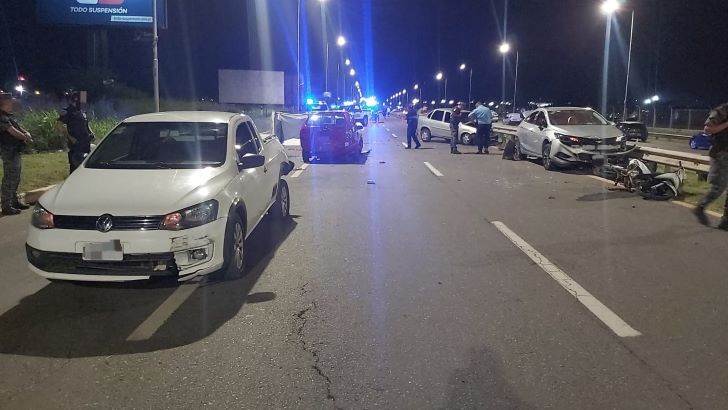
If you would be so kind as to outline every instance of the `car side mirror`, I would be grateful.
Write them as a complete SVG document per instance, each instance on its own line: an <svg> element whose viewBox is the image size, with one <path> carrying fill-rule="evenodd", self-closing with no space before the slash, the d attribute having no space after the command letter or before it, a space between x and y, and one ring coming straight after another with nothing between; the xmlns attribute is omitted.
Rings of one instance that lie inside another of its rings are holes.
<svg viewBox="0 0 728 410"><path fill-rule="evenodd" d="M265 157L261 155L252 155L248 154L243 156L239 158L238 162L238 166L239 170L252 169L261 167L265 165Z"/></svg>
<svg viewBox="0 0 728 410"><path fill-rule="evenodd" d="M356 122L355 126L356 130L363 130L364 128L363 124L360 122Z"/></svg>

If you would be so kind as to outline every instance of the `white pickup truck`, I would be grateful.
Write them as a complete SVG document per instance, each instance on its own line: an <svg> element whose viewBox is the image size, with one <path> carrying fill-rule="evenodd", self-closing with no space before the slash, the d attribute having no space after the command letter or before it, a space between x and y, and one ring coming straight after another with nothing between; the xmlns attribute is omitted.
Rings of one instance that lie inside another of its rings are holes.
<svg viewBox="0 0 728 410"><path fill-rule="evenodd" d="M33 211L26 247L30 270L51 280L94 281L123 281L142 280L158 277L171 277L181 281L217 271L224 277L237 277L245 274L246 240L267 213L276 218L288 218L290 205L290 191L284 178L294 167L277 137L261 137L251 119L247 115L219 112L167 112L136 116L124 120L110 133L67 180L42 196Z"/></svg>

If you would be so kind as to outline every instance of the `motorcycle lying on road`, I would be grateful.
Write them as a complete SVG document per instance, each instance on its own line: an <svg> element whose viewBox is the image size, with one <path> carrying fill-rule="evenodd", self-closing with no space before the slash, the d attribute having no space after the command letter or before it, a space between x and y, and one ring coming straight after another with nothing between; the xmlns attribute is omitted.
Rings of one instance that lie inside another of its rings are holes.
<svg viewBox="0 0 728 410"><path fill-rule="evenodd" d="M620 185L624 186L628 192L636 192L645 199L654 200L669 200L677 198L679 196L686 177L686 173L681 163L676 171L664 173L654 173L644 162L639 159L634 158L629 160L626 166L618 164L608 163L594 169L595 174L614 181L615 186Z"/></svg>

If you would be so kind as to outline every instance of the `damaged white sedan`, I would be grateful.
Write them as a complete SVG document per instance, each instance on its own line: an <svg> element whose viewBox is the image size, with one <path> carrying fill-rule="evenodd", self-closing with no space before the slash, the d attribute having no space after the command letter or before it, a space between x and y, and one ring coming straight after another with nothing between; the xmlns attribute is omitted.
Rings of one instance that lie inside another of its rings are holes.
<svg viewBox="0 0 728 410"><path fill-rule="evenodd" d="M119 124L100 144L68 179L42 196L34 209L26 246L30 270L48 279L80 281L123 281L144 280L157 277L171 277L181 280L216 272L229 277L244 275L246 256L246 240L267 213L282 219L289 216L290 193L284 177L294 168L276 137L262 138L250 118L241 114L214 112L169 112L131 117Z"/></svg>

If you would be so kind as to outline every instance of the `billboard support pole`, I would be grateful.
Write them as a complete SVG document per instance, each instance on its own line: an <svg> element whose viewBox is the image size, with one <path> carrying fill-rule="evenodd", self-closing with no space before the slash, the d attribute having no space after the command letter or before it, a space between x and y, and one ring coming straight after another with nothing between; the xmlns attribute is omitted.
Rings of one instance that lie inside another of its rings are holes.
<svg viewBox="0 0 728 410"><path fill-rule="evenodd" d="M160 102L159 79L159 70L158 47L158 19L157 0L153 0L153 70L154 96L155 108L156 112L160 112Z"/></svg>

